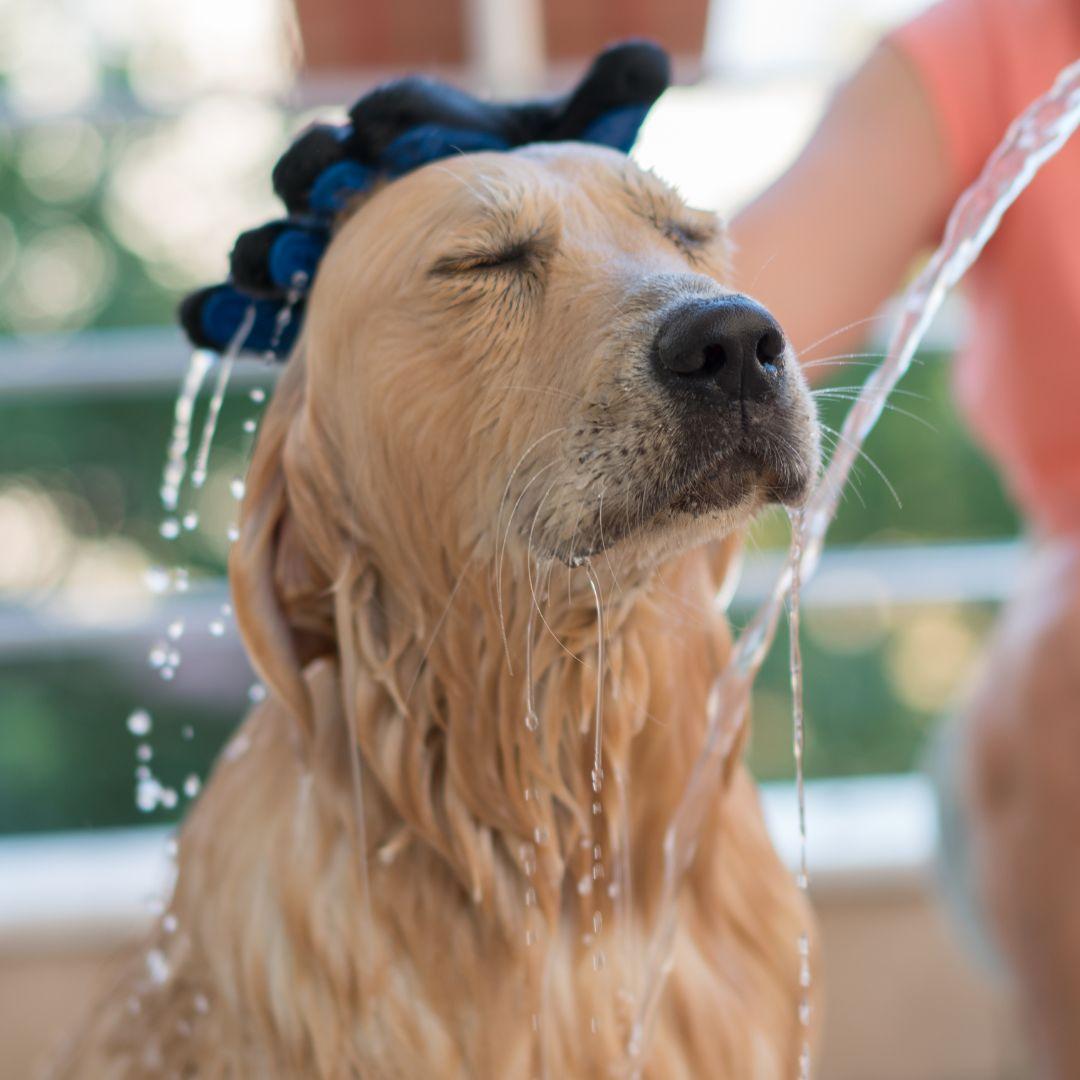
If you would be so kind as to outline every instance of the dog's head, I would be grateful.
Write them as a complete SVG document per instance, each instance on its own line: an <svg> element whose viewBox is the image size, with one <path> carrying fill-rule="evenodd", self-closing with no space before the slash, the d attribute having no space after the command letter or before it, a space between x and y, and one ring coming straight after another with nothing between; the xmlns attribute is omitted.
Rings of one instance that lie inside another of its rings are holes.
<svg viewBox="0 0 1080 1080"><path fill-rule="evenodd" d="M564 130L623 146L666 80L666 60L652 48L637 44L602 55L581 86L560 105L496 110L503 150L444 155L470 125L492 121L476 102L451 98L453 124L397 131L434 111L446 122L442 87L407 82L363 100L352 112L353 128L304 135L278 166L285 199L313 206L329 177L335 199L355 187L351 203L334 202L332 233L312 234L275 224L244 236L233 255L234 276L256 295L291 279L274 268L281 251L319 262L300 340L266 418L250 473L241 536L231 563L238 618L257 664L297 712L306 708L298 669L305 659L341 645L326 598L365 570L378 638L394 632L395 619L418 634L470 565L516 562L519 577L531 576L530 561L573 564L604 551L605 563L643 571L692 545L727 534L767 502L798 503L818 468L818 446L809 395L782 330L765 309L726 286L725 235L715 216L689 209L670 188L614 150L557 139ZM195 294L183 317L192 339L219 347L246 310L255 339L280 344L277 301L247 301L224 288ZM387 165L400 148L425 149L430 163L406 171ZM397 597L398 613L384 611L388 597ZM381 177L364 161L383 162Z"/></svg>
<svg viewBox="0 0 1080 1080"><path fill-rule="evenodd" d="M507 544L570 563L605 550L644 562L730 530L767 502L798 503L818 467L817 442L809 394L781 328L763 307L725 286L725 235L715 216L688 208L670 188L619 153L578 144L552 144L500 154L467 155L428 166L379 190L342 226L323 261L307 315L308 412L331 440L350 502L376 532L389 523L387 541L423 560L435 550L470 556Z"/></svg>

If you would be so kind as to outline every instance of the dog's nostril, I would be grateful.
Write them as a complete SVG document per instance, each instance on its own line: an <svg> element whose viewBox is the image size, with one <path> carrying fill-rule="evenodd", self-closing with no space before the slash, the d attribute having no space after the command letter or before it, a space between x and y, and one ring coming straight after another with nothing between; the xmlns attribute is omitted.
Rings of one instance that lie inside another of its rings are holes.
<svg viewBox="0 0 1080 1080"><path fill-rule="evenodd" d="M699 369L700 373L706 375L715 374L724 366L728 359L726 347L719 344L712 344L705 347L702 351L702 363Z"/></svg>
<svg viewBox="0 0 1080 1080"><path fill-rule="evenodd" d="M669 315L657 336L654 354L660 374L674 390L717 393L739 400L765 401L774 393L781 381L785 340L779 326L768 311L745 296L729 295L711 300L698 299L682 305Z"/></svg>
<svg viewBox="0 0 1080 1080"><path fill-rule="evenodd" d="M778 329L770 328L762 335L757 344L756 353L757 358L763 365L768 364L776 367L784 349L784 338Z"/></svg>

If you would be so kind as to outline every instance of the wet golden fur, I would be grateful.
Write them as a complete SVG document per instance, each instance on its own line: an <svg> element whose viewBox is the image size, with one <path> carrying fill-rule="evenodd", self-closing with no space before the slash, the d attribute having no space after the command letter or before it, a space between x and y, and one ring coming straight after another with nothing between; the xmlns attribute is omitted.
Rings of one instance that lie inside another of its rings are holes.
<svg viewBox="0 0 1080 1080"><path fill-rule="evenodd" d="M729 633L711 601L736 546L735 532L777 484L805 482L816 454L802 382L793 389L789 441L751 478L688 475L679 510L660 478L684 467L682 443L643 362L660 313L681 297L722 293L724 241L712 218L687 211L670 192L611 151L564 146L467 157L426 168L382 189L343 222L320 270L299 351L289 363L262 425L230 567L239 627L271 694L234 735L180 833L177 884L166 921L141 955L69 1050L60 1074L84 1077L556 1077L794 1077L799 1046L797 940L810 915L766 836L755 792L737 752L728 762L680 896L672 967L642 1056L629 1051L647 944L656 929L663 835L702 742L708 686L728 655ZM607 627L601 794L590 785L598 623L584 570L571 563L590 554L601 584ZM525 635L532 629L538 732L525 726Z"/></svg>

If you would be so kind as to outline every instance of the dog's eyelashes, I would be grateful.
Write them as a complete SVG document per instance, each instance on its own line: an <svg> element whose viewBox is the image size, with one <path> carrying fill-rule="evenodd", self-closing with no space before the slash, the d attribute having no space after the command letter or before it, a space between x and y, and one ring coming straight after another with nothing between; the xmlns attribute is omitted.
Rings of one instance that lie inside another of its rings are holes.
<svg viewBox="0 0 1080 1080"><path fill-rule="evenodd" d="M719 231L715 223L703 224L696 224L683 221L670 220L657 223L666 237L687 254L693 255L698 253L717 237Z"/></svg>
<svg viewBox="0 0 1080 1080"><path fill-rule="evenodd" d="M530 268L538 254L534 244L530 241L519 241L494 250L469 252L447 256L439 260L433 268L432 273L439 276L490 271L524 270Z"/></svg>

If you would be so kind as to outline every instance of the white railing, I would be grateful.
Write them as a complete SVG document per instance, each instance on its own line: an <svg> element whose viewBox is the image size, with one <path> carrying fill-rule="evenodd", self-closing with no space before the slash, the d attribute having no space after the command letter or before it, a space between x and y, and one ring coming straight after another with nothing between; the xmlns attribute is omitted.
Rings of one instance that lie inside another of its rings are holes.
<svg viewBox="0 0 1080 1080"><path fill-rule="evenodd" d="M0 838L0 951L7 945L105 943L130 939L147 928L169 887L171 868L165 846L171 830L158 826ZM926 780L916 774L815 781L808 784L809 853L813 887L817 893L923 885L936 846L937 827L932 794ZM789 868L796 866L798 837L794 792L791 784L767 784L762 787L765 816L774 842Z"/></svg>
<svg viewBox="0 0 1080 1080"><path fill-rule="evenodd" d="M149 922L152 899L166 887L165 829L146 827L0 838L0 942L35 938L54 941L129 937ZM809 852L816 889L859 888L924 882L938 837L933 798L925 778L909 775L813 781L808 785ZM1023 561L1023 545L1017 541L988 543L832 548L825 553L818 575L805 591L805 606L838 608L933 603L1001 602ZM0 394L7 396L116 395L175 389L186 361L186 350L175 330L161 329L86 332L72 339L0 341ZM18 607L0 608L0 659L43 654L59 645L76 652L114 654L147 645L169 619L181 616L191 630L209 624L227 595L225 582L206 582L186 596L162 600L130 620L98 625ZM797 829L793 787L784 783L763 785L763 800L770 831L785 861L794 866ZM782 553L748 554L731 607L752 608L763 598L779 570ZM238 366L239 381L265 381L275 373L257 364ZM239 641L232 635L214 646L240 651ZM949 327L941 345L953 335Z"/></svg>

